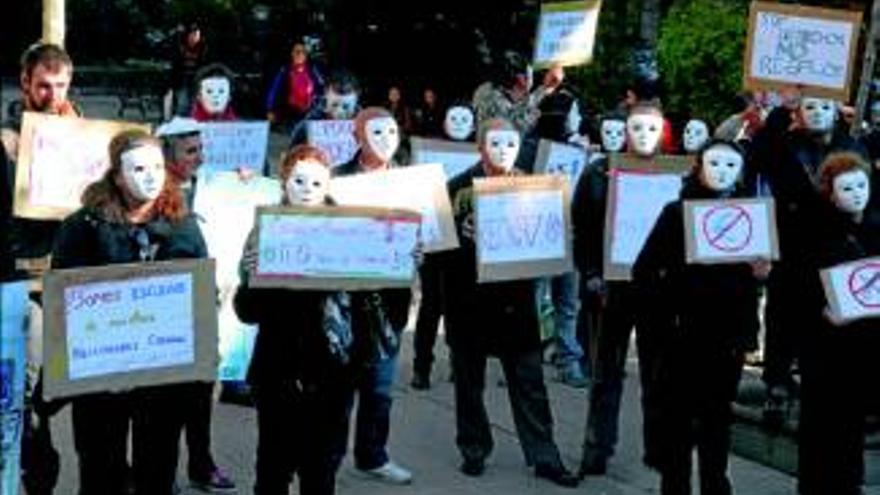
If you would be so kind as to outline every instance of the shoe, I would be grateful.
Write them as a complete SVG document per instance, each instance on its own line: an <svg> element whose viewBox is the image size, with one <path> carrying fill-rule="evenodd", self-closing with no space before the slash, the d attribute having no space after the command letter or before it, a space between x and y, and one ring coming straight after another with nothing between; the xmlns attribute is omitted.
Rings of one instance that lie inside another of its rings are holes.
<svg viewBox="0 0 880 495"><path fill-rule="evenodd" d="M546 479L562 487L573 488L579 484L579 478L570 472L561 465L540 464L535 467L535 473L536 477Z"/></svg>
<svg viewBox="0 0 880 495"><path fill-rule="evenodd" d="M573 388L581 389L586 388L589 382L584 375L579 363L575 361L564 366L559 369L556 378L558 382Z"/></svg>
<svg viewBox="0 0 880 495"><path fill-rule="evenodd" d="M383 465L377 468L366 470L359 469L360 473L367 477L375 480L397 485L403 485L410 484L412 480L412 475L409 471L398 465L392 461L388 461Z"/></svg>
<svg viewBox="0 0 880 495"><path fill-rule="evenodd" d="M607 460L603 459L597 459L587 460L585 459L581 464L579 471L579 477L592 476L601 476L606 474L607 470Z"/></svg>
<svg viewBox="0 0 880 495"><path fill-rule="evenodd" d="M203 477L190 477L192 488L209 493L229 493L235 491L236 485L223 469L218 467Z"/></svg>
<svg viewBox="0 0 880 495"><path fill-rule="evenodd" d="M419 372L415 372L412 379L410 384L413 389L418 390L427 390L431 388L430 378L428 374L421 373Z"/></svg>
<svg viewBox="0 0 880 495"><path fill-rule="evenodd" d="M462 463L460 467L461 472L467 476L476 477L480 476L484 473L485 469L485 464L483 459L475 458L466 458Z"/></svg>

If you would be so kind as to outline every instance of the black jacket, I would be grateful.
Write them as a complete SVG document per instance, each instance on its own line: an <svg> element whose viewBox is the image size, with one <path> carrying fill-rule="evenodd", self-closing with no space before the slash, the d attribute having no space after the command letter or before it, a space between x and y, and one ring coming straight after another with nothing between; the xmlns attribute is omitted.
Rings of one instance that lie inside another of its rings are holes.
<svg viewBox="0 0 880 495"><path fill-rule="evenodd" d="M581 274L583 280L603 275L604 243L608 182L607 174L608 170L608 156L603 157L590 163L581 175L575 187L572 202L573 242L573 252L575 265Z"/></svg>
<svg viewBox="0 0 880 495"><path fill-rule="evenodd" d="M758 328L758 283L753 275L751 266L747 263L704 265L686 263L685 250L683 200L717 198L718 194L701 185L693 178L687 178L682 193L682 198L669 204L664 208L633 268L633 276L642 296L651 299L644 304L651 304L660 320L658 327L672 339L684 339L688 342L714 349L750 350L755 348ZM742 190L733 195L742 196Z"/></svg>
<svg viewBox="0 0 880 495"><path fill-rule="evenodd" d="M446 305L445 309L447 334L450 345L482 349L491 353L514 352L536 348L541 345L535 297L535 281L531 279L479 284L477 280L476 247L473 239L463 236L462 225L465 220L473 215L473 179L485 177L483 165L479 163L449 182L448 188L460 242L460 248L438 253L445 279Z"/></svg>

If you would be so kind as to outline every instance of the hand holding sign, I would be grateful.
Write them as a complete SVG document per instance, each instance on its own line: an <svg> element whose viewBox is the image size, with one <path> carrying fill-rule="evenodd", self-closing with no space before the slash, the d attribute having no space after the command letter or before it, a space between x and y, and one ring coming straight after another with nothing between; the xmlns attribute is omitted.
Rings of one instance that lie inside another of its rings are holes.
<svg viewBox="0 0 880 495"><path fill-rule="evenodd" d="M752 262L757 259L778 259L779 254L775 222L775 211L772 199L733 199L717 201L710 200L684 201L684 220L688 263L721 263Z"/></svg>
<svg viewBox="0 0 880 495"><path fill-rule="evenodd" d="M820 274L830 311L831 321L840 324L851 321L866 318L874 318L880 316L880 258L870 258L864 260L843 264L823 270Z"/></svg>

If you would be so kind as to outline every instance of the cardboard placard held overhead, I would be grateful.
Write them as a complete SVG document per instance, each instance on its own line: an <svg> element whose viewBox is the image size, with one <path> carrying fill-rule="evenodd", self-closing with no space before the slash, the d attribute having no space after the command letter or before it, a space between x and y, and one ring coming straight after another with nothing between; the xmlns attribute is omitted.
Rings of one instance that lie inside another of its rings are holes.
<svg viewBox="0 0 880 495"><path fill-rule="evenodd" d="M217 360L217 320L214 260L177 260L171 261L58 270L47 272L44 282L44 396L49 399L101 392L114 392L155 385L215 380Z"/></svg>
<svg viewBox="0 0 880 495"><path fill-rule="evenodd" d="M573 270L573 260L571 240L570 187L567 177L555 175L497 177L474 180L474 212L476 239L477 274L479 283L532 278L562 274Z"/></svg>
<svg viewBox="0 0 880 495"><path fill-rule="evenodd" d="M474 166L480 161L480 154L475 143L471 142L460 142L418 137L410 137L412 163L442 163L447 178L451 179Z"/></svg>
<svg viewBox="0 0 880 495"><path fill-rule="evenodd" d="M820 274L829 308L837 319L845 322L867 318L873 318L880 317L880 257L874 257L835 266L821 271Z"/></svg>
<svg viewBox="0 0 880 495"><path fill-rule="evenodd" d="M546 68L554 65L571 66L585 64L592 60L599 17L602 4L601 0L581 0L579 1L545 3L541 5L541 12L538 25L533 61L536 68Z"/></svg>
<svg viewBox="0 0 880 495"><path fill-rule="evenodd" d="M567 176L572 187L576 186L584 169L589 161L589 150L577 146L541 139L539 144L534 167L534 174L554 174Z"/></svg>
<svg viewBox="0 0 880 495"><path fill-rule="evenodd" d="M609 159L609 171L604 243L604 278L608 280L631 281L631 269L643 247L660 214L667 203L679 198L682 185L682 176L692 168L689 157L660 155L649 159L630 154L610 154Z"/></svg>
<svg viewBox="0 0 880 495"><path fill-rule="evenodd" d="M312 207L262 207L257 210L258 240L258 259L256 271L252 274L249 282L252 287L272 287L326 290L367 290L410 287L415 275L415 263L413 255L417 243L421 217L416 211L380 208L341 206L316 206Z"/></svg>
<svg viewBox="0 0 880 495"><path fill-rule="evenodd" d="M751 4L749 27L744 64L744 87L753 90L780 90L787 87L797 86L804 95L848 101L856 64L856 54L862 19L861 12L756 1Z"/></svg>
<svg viewBox="0 0 880 495"><path fill-rule="evenodd" d="M259 172L263 170L268 146L269 124L265 120L256 122L208 122L200 124L204 156L202 168L211 172L230 171L235 171L242 167Z"/></svg>
<svg viewBox="0 0 880 495"><path fill-rule="evenodd" d="M330 184L330 195L339 205L377 207L419 211L422 217L421 236L424 252L432 252L453 249L459 245L446 182L446 176L441 165L434 163L395 168L387 170L334 178Z"/></svg>
<svg viewBox="0 0 880 495"><path fill-rule="evenodd" d="M683 202L685 231L686 263L709 264L748 262L758 259L773 260L779 259L779 245L776 225L775 204L771 198L753 198L749 199L705 200L691 200Z"/></svg>
<svg viewBox="0 0 880 495"><path fill-rule="evenodd" d="M22 124L17 163L14 205L14 215L18 217L47 220L63 218L81 207L81 195L88 185L100 179L109 166L109 156L108 145L113 137L124 130L141 129L150 133L150 126L126 122L95 120L56 116L25 111Z"/></svg>
<svg viewBox="0 0 880 495"><path fill-rule="evenodd" d="M323 150L329 157L332 165L337 166L349 162L355 155L359 148L355 138L355 120L309 120L306 124L307 142Z"/></svg>

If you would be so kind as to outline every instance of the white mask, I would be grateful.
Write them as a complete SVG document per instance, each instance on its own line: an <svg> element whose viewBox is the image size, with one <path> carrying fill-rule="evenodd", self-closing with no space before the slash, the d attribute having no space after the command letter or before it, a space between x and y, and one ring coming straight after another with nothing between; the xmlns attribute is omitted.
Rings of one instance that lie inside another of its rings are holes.
<svg viewBox="0 0 880 495"><path fill-rule="evenodd" d="M582 117L579 108L578 101L573 102L566 120L566 131L570 134L574 134L579 133L582 121Z"/></svg>
<svg viewBox="0 0 880 495"><path fill-rule="evenodd" d="M722 145L714 146L714 145L704 152L701 170L701 181L708 188L718 192L727 191L733 188L739 178L743 168L744 162L742 155L727 146Z"/></svg>
<svg viewBox="0 0 880 495"><path fill-rule="evenodd" d="M825 133L832 130L837 117L837 105L835 100L811 97L806 97L802 99L800 108L801 114L807 129L814 132Z"/></svg>
<svg viewBox="0 0 880 495"><path fill-rule="evenodd" d="M396 121L391 117L379 117L367 121L365 125L366 142L375 155L383 161L389 162L397 150L400 142L400 138Z"/></svg>
<svg viewBox="0 0 880 495"><path fill-rule="evenodd" d="M626 136L626 124L623 120L603 120L601 124L601 139L604 150L610 152L619 152L624 149Z"/></svg>
<svg viewBox="0 0 880 495"><path fill-rule="evenodd" d="M447 110L444 121L444 130L448 137L457 141L462 141L467 139L474 132L474 114L470 108L462 106L453 106Z"/></svg>
<svg viewBox="0 0 880 495"><path fill-rule="evenodd" d="M701 120L692 119L687 123L683 133L683 144L684 150L688 153L697 153L709 139L709 130L707 124Z"/></svg>
<svg viewBox="0 0 880 495"><path fill-rule="evenodd" d="M224 77L211 77L202 80L200 83L199 93L198 97L205 110L211 114L220 114L225 111L230 101L231 95L230 82L228 78Z"/></svg>
<svg viewBox="0 0 880 495"><path fill-rule="evenodd" d="M627 121L627 132L630 143L635 153L644 156L652 155L658 150L663 129L663 119L660 115L639 113L629 117Z"/></svg>
<svg viewBox="0 0 880 495"><path fill-rule="evenodd" d="M308 160L295 162L290 176L285 183L285 193L290 204L311 206L324 204L325 202L330 180L330 169L319 162Z"/></svg>
<svg viewBox="0 0 880 495"><path fill-rule="evenodd" d="M870 198L870 187L868 175L860 170L856 170L840 174L833 179L833 186L832 199L837 208L844 212L854 214L863 212L867 205Z"/></svg>
<svg viewBox="0 0 880 495"><path fill-rule="evenodd" d="M519 152L520 144L520 136L517 131L509 130L491 130L486 133L484 147L487 156L492 165L509 172L514 166Z"/></svg>
<svg viewBox="0 0 880 495"><path fill-rule="evenodd" d="M165 162L163 154L159 147L152 145L143 145L123 152L120 156L122 177L126 187L131 195L136 199L144 202L154 200L161 194L166 178Z"/></svg>
<svg viewBox="0 0 880 495"><path fill-rule="evenodd" d="M325 112L331 119L338 120L348 120L353 119L356 113L358 105L358 96L355 92L351 92L342 94L336 93L332 88L327 90L325 97Z"/></svg>

